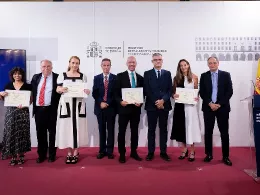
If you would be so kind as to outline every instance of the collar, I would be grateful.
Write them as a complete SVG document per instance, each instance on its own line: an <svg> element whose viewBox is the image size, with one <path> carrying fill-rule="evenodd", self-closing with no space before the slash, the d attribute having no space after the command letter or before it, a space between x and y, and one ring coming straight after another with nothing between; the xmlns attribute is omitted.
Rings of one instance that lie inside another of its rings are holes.
<svg viewBox="0 0 260 195"><path fill-rule="evenodd" d="M160 70L153 68L157 74L158 70L160 72L163 70L161 68Z"/></svg>
<svg viewBox="0 0 260 195"><path fill-rule="evenodd" d="M109 73L106 75L104 73L103 72L102 75L103 73L103 78L106 78L104 77L107 76L108 79L110 75L110 73Z"/></svg>
<svg viewBox="0 0 260 195"><path fill-rule="evenodd" d="M219 72L218 68L216 71L210 71L211 75L214 73L218 74Z"/></svg>
<svg viewBox="0 0 260 195"><path fill-rule="evenodd" d="M48 78L52 78L52 74L53 76L52 72L51 74L46 77ZM41 75L43 79L44 78L45 78L43 74Z"/></svg>
<svg viewBox="0 0 260 195"><path fill-rule="evenodd" d="M135 71L133 71L127 70L129 75L130 74L133 72L135 75Z"/></svg>

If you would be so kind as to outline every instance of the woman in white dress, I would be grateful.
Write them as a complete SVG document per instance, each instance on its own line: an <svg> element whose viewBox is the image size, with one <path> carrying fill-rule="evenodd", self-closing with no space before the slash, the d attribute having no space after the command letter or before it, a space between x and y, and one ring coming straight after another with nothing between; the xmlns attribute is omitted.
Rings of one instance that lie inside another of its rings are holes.
<svg viewBox="0 0 260 195"><path fill-rule="evenodd" d="M172 128L171 139L182 143L183 147L181 156L179 156L180 161L181 160L186 158L184 157L188 157L188 160L192 162L195 160L195 152L194 143L201 143L201 134L199 122L199 117L197 107L197 105L177 103L175 103L173 118L173 124ZM198 77L192 73L189 62L183 59L179 61L175 77L173 83L173 97L175 100L180 96L177 94L175 94L176 90L176 87L183 88L198 89ZM190 153L188 152L187 145L191 145L191 149ZM197 101L200 99L198 97L194 99Z"/></svg>
<svg viewBox="0 0 260 195"><path fill-rule="evenodd" d="M68 89L62 85L67 82L82 82L86 83L87 81L86 76L79 71L80 59L76 56L72 56L69 61L68 71L63 73L59 75L57 82L58 86L56 90L58 93L62 94L59 102L57 122L56 137L56 146L60 149L68 148L68 153L66 159L66 164L77 164L79 156L78 148L87 145L88 141L87 123L86 106L86 98L77 98L67 97L64 95ZM90 90L84 88L84 92L89 95Z"/></svg>

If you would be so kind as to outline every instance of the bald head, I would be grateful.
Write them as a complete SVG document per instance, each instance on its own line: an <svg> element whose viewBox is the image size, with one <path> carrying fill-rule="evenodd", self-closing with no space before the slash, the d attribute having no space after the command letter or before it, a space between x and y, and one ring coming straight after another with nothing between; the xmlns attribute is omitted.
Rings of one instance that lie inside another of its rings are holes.
<svg viewBox="0 0 260 195"><path fill-rule="evenodd" d="M132 71L136 71L135 70L137 64L136 59L134 56L129 56L127 59L127 63L126 63L128 67L128 70Z"/></svg>
<svg viewBox="0 0 260 195"><path fill-rule="evenodd" d="M52 62L50 60L44 59L46 60L42 60L41 63L41 71L44 76L47 76L51 74L52 72L52 67L53 69L52 64Z"/></svg>

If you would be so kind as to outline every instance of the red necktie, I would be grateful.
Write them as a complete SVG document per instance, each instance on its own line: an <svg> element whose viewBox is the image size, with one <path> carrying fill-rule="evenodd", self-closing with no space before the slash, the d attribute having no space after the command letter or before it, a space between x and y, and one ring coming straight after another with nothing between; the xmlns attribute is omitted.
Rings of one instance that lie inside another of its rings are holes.
<svg viewBox="0 0 260 195"><path fill-rule="evenodd" d="M46 81L47 77L44 77L44 81L41 88L39 98L39 104L40 106L44 106L44 98L46 85Z"/></svg>
<svg viewBox="0 0 260 195"><path fill-rule="evenodd" d="M108 81L107 76L105 76L105 80L104 85L105 90L104 97L103 98L105 102L107 101L107 97L108 87Z"/></svg>

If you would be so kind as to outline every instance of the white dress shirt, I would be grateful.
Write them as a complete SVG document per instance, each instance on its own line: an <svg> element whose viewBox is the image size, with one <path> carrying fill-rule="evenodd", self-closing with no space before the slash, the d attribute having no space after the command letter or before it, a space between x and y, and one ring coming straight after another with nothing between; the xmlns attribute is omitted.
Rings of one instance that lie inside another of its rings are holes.
<svg viewBox="0 0 260 195"><path fill-rule="evenodd" d="M107 75L107 79L109 82L109 77L110 73L109 73L106 75L103 73L103 81L105 84L105 75L106 77Z"/></svg>
<svg viewBox="0 0 260 195"><path fill-rule="evenodd" d="M160 77L161 75L161 69L159 70L155 69L154 67L154 69L156 73L157 79L158 77L158 70L160 72Z"/></svg>

